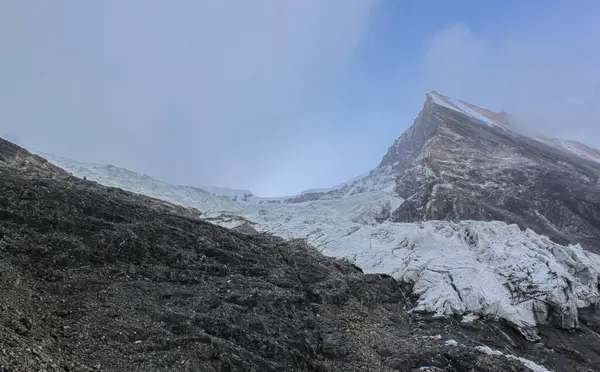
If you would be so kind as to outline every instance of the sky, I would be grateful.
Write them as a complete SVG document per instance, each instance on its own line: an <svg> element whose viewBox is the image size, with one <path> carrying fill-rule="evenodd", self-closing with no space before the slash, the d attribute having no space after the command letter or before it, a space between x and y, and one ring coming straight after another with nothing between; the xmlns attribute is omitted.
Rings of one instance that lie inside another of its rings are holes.
<svg viewBox="0 0 600 372"><path fill-rule="evenodd" d="M32 149L87 162L118 165L177 185L213 185L250 190L260 196L292 195L306 189L330 186L373 169L396 137L411 125L425 101L425 93L432 90L498 111L504 110L517 116L523 126L550 136L575 139L600 148L600 2L587 0L475 1L317 0L287 1L272 0L240 1L180 0L173 2L156 0L44 1L0 0L0 135Z"/></svg>

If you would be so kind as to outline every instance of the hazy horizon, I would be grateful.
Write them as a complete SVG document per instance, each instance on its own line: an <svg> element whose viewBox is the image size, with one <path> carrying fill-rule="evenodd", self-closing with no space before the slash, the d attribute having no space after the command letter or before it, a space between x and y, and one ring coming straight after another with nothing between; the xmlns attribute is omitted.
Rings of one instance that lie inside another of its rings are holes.
<svg viewBox="0 0 600 372"><path fill-rule="evenodd" d="M567 3L557 0L523 3L513 0L494 5L464 0L450 3L343 0L290 2L269 0L231 5L183 0L175 3L146 0L89 2L32 3L10 0L0 3L0 76L4 83L0 88L0 136L15 140L32 149L87 162L116 165L175 184L197 186L207 185L249 190L259 196L283 196L340 183L374 168L390 145L415 119L428 91L434 90L495 111L506 111L518 115L529 129L554 137L577 140L600 148L600 27L600 3L584 0Z"/></svg>

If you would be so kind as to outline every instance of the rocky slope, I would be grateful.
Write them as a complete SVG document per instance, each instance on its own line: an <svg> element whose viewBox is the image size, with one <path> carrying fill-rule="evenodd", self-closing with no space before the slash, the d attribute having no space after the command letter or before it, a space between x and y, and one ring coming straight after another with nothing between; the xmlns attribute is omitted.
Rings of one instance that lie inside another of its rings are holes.
<svg viewBox="0 0 600 372"><path fill-rule="evenodd" d="M494 113L464 102L450 99L434 92L429 94L422 110L415 122L390 148L382 160L380 167L392 167L392 172L397 175L396 192L406 200L393 214L393 220L408 222L426 220L498 220L516 224L548 236L558 243L580 243L590 250L600 252L600 152L582 144L523 135L509 124L510 119L507 115Z"/></svg>
<svg viewBox="0 0 600 372"><path fill-rule="evenodd" d="M0 371L404 371L419 370L474 371L546 371L542 364L554 370L586 371L600 364L599 351L593 346L600 323L593 318L575 335L548 328L547 345L527 342L503 323L474 321L460 323L451 318L436 319L408 312L413 304L407 288L386 275L366 274L350 263L326 257L300 241L290 242L269 235L239 233L198 220L194 210L72 177L38 157L4 140L0 140L0 365Z"/></svg>

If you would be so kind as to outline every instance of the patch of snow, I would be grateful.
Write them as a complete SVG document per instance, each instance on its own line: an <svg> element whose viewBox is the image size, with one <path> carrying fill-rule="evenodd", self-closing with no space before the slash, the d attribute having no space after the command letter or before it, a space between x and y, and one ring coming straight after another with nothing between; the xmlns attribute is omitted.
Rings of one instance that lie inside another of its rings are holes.
<svg viewBox="0 0 600 372"><path fill-rule="evenodd" d="M520 357L516 357L512 355L505 355L507 358L519 360L523 365L531 370L531 371L536 372L551 372L551 371L543 366L536 363L528 359Z"/></svg>
<svg viewBox="0 0 600 372"><path fill-rule="evenodd" d="M458 346L458 342L457 341L453 339L448 339L450 340L445 341L445 345L450 346Z"/></svg>
<svg viewBox="0 0 600 372"><path fill-rule="evenodd" d="M349 186L356 182L366 178L369 176L369 172L363 174L356 177L354 177L344 182L331 187L321 188L315 188L306 190L300 193L300 195L311 193L325 193L338 189Z"/></svg>
<svg viewBox="0 0 600 372"><path fill-rule="evenodd" d="M461 322L466 323L471 323L476 320L480 319L480 317L478 315L474 314L467 314L462 317Z"/></svg>
<svg viewBox="0 0 600 372"><path fill-rule="evenodd" d="M245 202L253 201L259 198L252 194L250 191L246 190L230 189L231 188L212 186L200 186L198 188L214 195L228 197L234 201Z"/></svg>
<svg viewBox="0 0 600 372"><path fill-rule="evenodd" d="M473 109L468 105L462 101L457 99L453 99L442 95L436 92L431 92L430 95L434 103L460 113L484 123L490 126L502 127L504 126Z"/></svg>
<svg viewBox="0 0 600 372"><path fill-rule="evenodd" d="M546 144L577 156L584 159L589 160L600 163L600 150L586 145L582 143L577 141L552 138L545 137L544 135L538 134L534 138Z"/></svg>
<svg viewBox="0 0 600 372"><path fill-rule="evenodd" d="M434 91L429 93L429 95L432 99L434 103L440 106L453 110L457 111L457 108L448 97L442 95Z"/></svg>
<svg viewBox="0 0 600 372"><path fill-rule="evenodd" d="M477 346L476 349L481 352L488 355L499 356L503 356L509 359L518 360L526 367L530 370L534 372L552 372L545 367L525 358L519 357L509 354L505 354L499 351L491 349L487 346Z"/></svg>
<svg viewBox="0 0 600 372"><path fill-rule="evenodd" d="M481 352L488 355L503 355L505 354L501 352L496 350L492 350L490 347L486 346L477 346L476 349Z"/></svg>

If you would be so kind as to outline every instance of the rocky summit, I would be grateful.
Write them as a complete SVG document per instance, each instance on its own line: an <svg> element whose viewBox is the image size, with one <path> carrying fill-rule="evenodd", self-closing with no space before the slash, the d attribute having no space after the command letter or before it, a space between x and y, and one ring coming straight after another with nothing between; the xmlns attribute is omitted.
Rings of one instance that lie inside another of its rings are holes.
<svg viewBox="0 0 600 372"><path fill-rule="evenodd" d="M14 144L0 139L0 371L423 371L488 371L561 370L587 371L600 363L597 334L600 324L591 317L588 325L575 334L552 329L545 344L528 342L503 322L460 321L410 313L413 302L409 288L386 275L366 274L349 262L323 256L302 241L288 241L269 235L231 230L199 220L197 211L74 177Z"/></svg>
<svg viewBox="0 0 600 372"><path fill-rule="evenodd" d="M579 243L589 250L600 253L600 151L572 141L551 140L539 135L524 134L511 123L510 115L497 113L432 92L428 94L424 107L412 126L389 148L379 167L390 167L396 176L396 192L406 200L393 214L393 221L448 220L498 220L519 225L522 229L529 228L560 243Z"/></svg>

